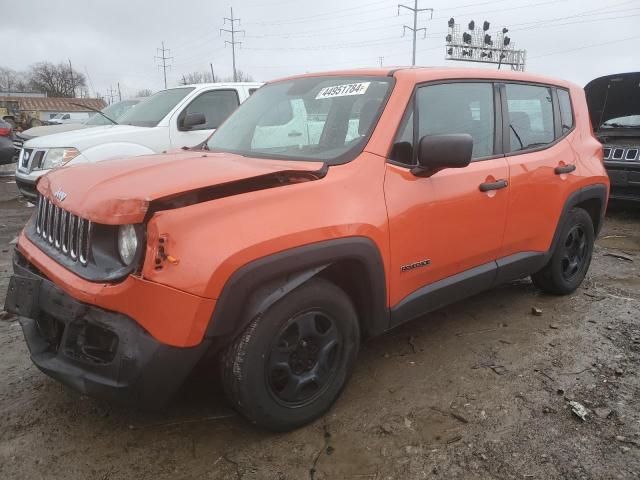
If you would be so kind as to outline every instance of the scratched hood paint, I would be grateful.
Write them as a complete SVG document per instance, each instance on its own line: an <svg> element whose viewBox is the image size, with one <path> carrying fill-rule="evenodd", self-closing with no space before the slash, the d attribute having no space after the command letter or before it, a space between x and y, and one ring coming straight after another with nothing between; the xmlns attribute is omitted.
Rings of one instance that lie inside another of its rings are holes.
<svg viewBox="0 0 640 480"><path fill-rule="evenodd" d="M41 178L38 184L38 190L66 210L98 223L110 224L138 223L143 220L151 201L209 186L221 185L274 173L294 170L304 172L316 171L322 167L320 162L288 161L249 158L233 154L198 151L186 151L161 155L153 155L88 164L83 164L55 170Z"/></svg>

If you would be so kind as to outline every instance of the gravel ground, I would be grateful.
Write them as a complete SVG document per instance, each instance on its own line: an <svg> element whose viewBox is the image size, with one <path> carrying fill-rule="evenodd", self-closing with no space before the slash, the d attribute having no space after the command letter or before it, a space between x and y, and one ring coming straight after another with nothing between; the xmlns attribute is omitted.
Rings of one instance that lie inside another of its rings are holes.
<svg viewBox="0 0 640 480"><path fill-rule="evenodd" d="M578 292L564 298L540 294L528 280L518 281L441 310L364 344L354 376L335 406L324 418L294 432L274 435L254 429L228 407L205 365L183 388L178 399L165 411L151 413L119 408L76 394L40 373L31 362L18 323L8 317L0 325L0 479L192 479L498 479L640 479L640 397L638 367L640 360L640 210L627 207L609 211L588 277ZM0 177L0 303L4 297L11 269L11 242L32 211L18 196L14 184ZM577 401L589 411L584 422L571 412L569 401Z"/></svg>

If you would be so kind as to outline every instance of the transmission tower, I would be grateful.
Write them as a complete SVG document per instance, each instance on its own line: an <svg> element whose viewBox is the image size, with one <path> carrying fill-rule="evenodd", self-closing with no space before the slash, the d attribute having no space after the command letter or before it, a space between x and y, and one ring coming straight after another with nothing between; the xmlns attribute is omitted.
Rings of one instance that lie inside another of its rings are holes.
<svg viewBox="0 0 640 480"><path fill-rule="evenodd" d="M235 45L237 44L241 46L242 42L236 41L235 36L239 33L245 34L245 30L238 30L236 27L236 21L239 26L240 24L240 19L234 18L233 12L233 8L231 6L231 14L230 18L224 16L223 25L227 25L228 21L231 29L220 28L220 35L222 32L231 33L231 41L225 39L225 45L230 44L232 48L233 75L234 82L237 82L237 75L235 53Z"/></svg>
<svg viewBox="0 0 640 480"><path fill-rule="evenodd" d="M165 90L167 87L167 80L166 71L172 67L166 63L169 60L173 60L173 57L168 57L166 54L171 50L164 48L164 41L161 42L162 47L157 49L158 53L162 55L158 56L155 56L155 59L162 61L162 64L157 67L162 68L164 76L164 84Z"/></svg>
<svg viewBox="0 0 640 480"><path fill-rule="evenodd" d="M403 8L413 12L413 27L403 25L403 36L407 29L413 32L413 46L412 61L412 65L415 66L416 60L416 39L418 31L423 31L424 35L424 38L426 38L426 28L422 27L423 28L417 28L418 12L429 11L431 20L433 17L433 8L418 8L418 0L414 0L414 7L409 7L405 5L399 4L398 7L398 16L400 13L400 9Z"/></svg>

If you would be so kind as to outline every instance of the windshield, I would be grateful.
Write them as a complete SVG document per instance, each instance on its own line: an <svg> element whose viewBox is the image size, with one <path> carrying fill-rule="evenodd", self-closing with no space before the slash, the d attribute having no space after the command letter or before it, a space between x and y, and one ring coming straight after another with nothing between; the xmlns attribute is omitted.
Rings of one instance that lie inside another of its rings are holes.
<svg viewBox="0 0 640 480"><path fill-rule="evenodd" d="M392 79L387 77L349 77L323 76L300 78L266 85L258 90L242 105L227 120L210 138L207 145L210 150L235 153L247 156L269 158L325 161L338 163L361 151L370 135L390 90Z"/></svg>
<svg viewBox="0 0 640 480"><path fill-rule="evenodd" d="M640 127L640 115L630 115L621 117L613 118L604 122L603 127L624 128L635 128Z"/></svg>
<svg viewBox="0 0 640 480"><path fill-rule="evenodd" d="M106 116L118 122L120 117L122 117L128 110L139 102L138 100L126 100L124 101L118 102L108 106L101 110ZM95 126L112 125L113 123L100 114L95 113L83 124L89 126Z"/></svg>
<svg viewBox="0 0 640 480"><path fill-rule="evenodd" d="M194 89L189 87L187 88L177 88L161 91L151 96L137 104L136 107L129 110L118 120L118 124L145 127L154 127L183 99Z"/></svg>

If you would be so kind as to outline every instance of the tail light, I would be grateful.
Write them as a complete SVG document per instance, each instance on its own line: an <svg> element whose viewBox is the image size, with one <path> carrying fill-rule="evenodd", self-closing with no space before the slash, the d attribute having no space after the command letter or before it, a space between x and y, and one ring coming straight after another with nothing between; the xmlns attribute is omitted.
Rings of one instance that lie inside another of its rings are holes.
<svg viewBox="0 0 640 480"><path fill-rule="evenodd" d="M5 137L9 136L11 133L12 128L6 128L0 127L0 136Z"/></svg>

